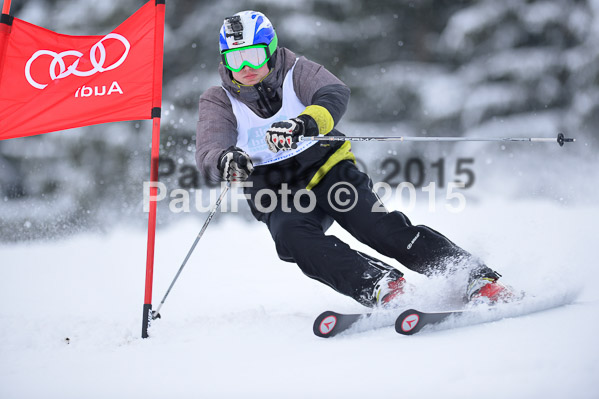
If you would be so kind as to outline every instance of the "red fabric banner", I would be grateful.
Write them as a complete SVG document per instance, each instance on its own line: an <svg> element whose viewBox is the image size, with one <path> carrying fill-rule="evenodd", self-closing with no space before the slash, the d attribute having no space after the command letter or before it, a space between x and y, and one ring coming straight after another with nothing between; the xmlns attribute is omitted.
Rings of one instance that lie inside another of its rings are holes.
<svg viewBox="0 0 599 399"><path fill-rule="evenodd" d="M38 134L101 123L128 120L150 119L155 83L154 67L156 6L154 0L147 3L128 19L109 34L104 36L71 36L56 33L15 18L11 26L4 25L10 32L0 35L0 49L5 48L0 63L0 140Z"/></svg>

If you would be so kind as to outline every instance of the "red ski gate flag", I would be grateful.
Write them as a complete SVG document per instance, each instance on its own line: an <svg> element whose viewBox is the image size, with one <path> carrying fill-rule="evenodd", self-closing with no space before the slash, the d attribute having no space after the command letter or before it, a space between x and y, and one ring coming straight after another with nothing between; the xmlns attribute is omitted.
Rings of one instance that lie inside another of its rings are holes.
<svg viewBox="0 0 599 399"><path fill-rule="evenodd" d="M150 173L150 182L158 182L164 32L165 14L165 0L150 0L134 14L112 32L104 36L67 36L50 31L10 16L10 0L4 0L0 22L0 140L33 135L94 124L127 120L153 119ZM142 323L142 337L147 339L149 326L152 318L152 295L156 217L156 201L150 201L148 220L148 239L146 263L146 277ZM150 190L150 198L156 198L158 191L155 185Z"/></svg>
<svg viewBox="0 0 599 399"><path fill-rule="evenodd" d="M0 140L43 133L101 123L128 120L151 119L154 90L155 15L156 11L155 1L150 1L108 35L102 36L71 36L56 33L15 18L8 34L0 31L0 128Z"/></svg>

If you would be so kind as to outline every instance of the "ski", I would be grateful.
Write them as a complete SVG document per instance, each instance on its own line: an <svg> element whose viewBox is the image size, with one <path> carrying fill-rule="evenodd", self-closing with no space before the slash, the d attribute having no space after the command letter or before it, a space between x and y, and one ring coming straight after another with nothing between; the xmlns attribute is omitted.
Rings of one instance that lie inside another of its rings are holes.
<svg viewBox="0 0 599 399"><path fill-rule="evenodd" d="M326 338L333 337L344 332L358 333L381 328L395 326L396 332L403 335L412 335L417 333L427 326L433 326L435 330L462 327L485 323L513 317L518 317L555 308L569 304L576 298L577 292L567 292L547 298L539 298L529 297L525 300L489 306L485 304L468 308L429 312L424 312L413 308L403 311L399 309L378 310L362 313L340 313L328 311L322 313L314 320L313 331L316 336Z"/></svg>
<svg viewBox="0 0 599 399"><path fill-rule="evenodd" d="M313 331L315 335L324 338L330 338L348 329L356 323L359 319L368 317L369 313L359 314L343 314L330 311L325 311L317 317L313 325Z"/></svg>
<svg viewBox="0 0 599 399"><path fill-rule="evenodd" d="M552 309L569 304L576 298L577 292L568 292L548 298L536 298L532 297L514 302L494 305L483 305L460 309L432 312L425 312L414 309L404 310L395 321L395 329L397 333L404 335L412 335L417 333L427 326L434 326L434 330L470 326L499 320L507 318L518 317Z"/></svg>
<svg viewBox="0 0 599 399"><path fill-rule="evenodd" d="M348 314L344 314L331 311L325 311L316 318L313 327L313 331L316 336L324 338L329 338L351 329L354 332L361 332L384 327L392 327L397 316L397 311L382 311Z"/></svg>
<svg viewBox="0 0 599 399"><path fill-rule="evenodd" d="M395 323L395 329L399 334L406 335L414 335L426 326L440 323L451 316L458 317L463 314L471 311L467 310L458 310L438 312L423 312L413 309L408 309L400 314Z"/></svg>

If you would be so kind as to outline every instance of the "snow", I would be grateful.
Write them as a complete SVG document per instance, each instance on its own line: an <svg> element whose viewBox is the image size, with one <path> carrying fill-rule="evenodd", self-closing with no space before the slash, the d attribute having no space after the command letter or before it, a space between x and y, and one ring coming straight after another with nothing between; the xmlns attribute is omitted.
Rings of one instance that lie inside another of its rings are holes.
<svg viewBox="0 0 599 399"><path fill-rule="evenodd" d="M449 48L453 50L464 50L472 45L468 37L473 35L482 30L495 25L500 22L502 17L507 11L508 5L500 2L484 2L477 5L463 9L453 14L449 21L448 25L442 36L443 43Z"/></svg>
<svg viewBox="0 0 599 399"><path fill-rule="evenodd" d="M595 379L599 370L598 323L599 297L595 285L595 223L599 216L599 207L591 205L572 208L538 200L489 200L469 204L460 215L438 210L431 214L423 202L409 215L413 222L426 224L448 235L452 240L478 254L504 275L504 281L533 293L577 296L572 304L542 312L472 326L402 337L388 327L326 340L315 337L311 331L313 319L324 310L353 312L365 310L362 306L303 276L295 265L278 260L269 233L261 223L247 224L231 213L217 213L161 311L163 318L152 323L149 339L140 339L145 265L145 231L122 227L105 234L78 235L65 240L0 246L0 389L0 398L198 398L279 398L336 397L475 398L596 398L599 394ZM203 223L184 214L176 222L157 232L154 302L155 309ZM408 272L408 280L421 287L443 287L443 280L428 280ZM336 225L330 232L349 242L354 248L374 253L355 241ZM246 241L232 238L231 234L252 239Z"/></svg>
<svg viewBox="0 0 599 399"><path fill-rule="evenodd" d="M502 111L509 110L515 104L522 104L527 101L527 94L525 90L519 88L514 84L497 83L493 84L481 85L475 88L468 94L463 106L462 117L462 122L465 127L476 125L481 122L489 110Z"/></svg>
<svg viewBox="0 0 599 399"><path fill-rule="evenodd" d="M525 23L530 27L532 32L542 32L546 25L551 24L558 24L563 17L563 10L559 4L548 2L539 2L525 9L525 12L520 16ZM579 22L583 22L581 19Z"/></svg>

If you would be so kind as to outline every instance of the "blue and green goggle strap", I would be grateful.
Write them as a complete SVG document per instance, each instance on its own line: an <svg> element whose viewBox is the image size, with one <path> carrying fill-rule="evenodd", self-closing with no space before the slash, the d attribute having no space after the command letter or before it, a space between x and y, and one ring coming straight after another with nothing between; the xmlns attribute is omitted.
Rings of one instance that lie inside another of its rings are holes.
<svg viewBox="0 0 599 399"><path fill-rule="evenodd" d="M222 62L228 69L234 72L238 72L242 70L246 65L252 67L250 68L259 69L269 61L272 55L276 50L278 44L278 40L276 34L273 39L269 45L263 44L259 44L238 48L234 49L226 50L221 53ZM248 62L249 61L244 61L239 68L235 69L231 67L228 63L226 58L226 54L232 52L252 48L262 48L266 51L266 56L265 61L258 65L254 65Z"/></svg>

